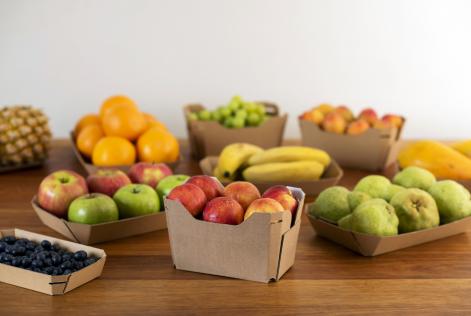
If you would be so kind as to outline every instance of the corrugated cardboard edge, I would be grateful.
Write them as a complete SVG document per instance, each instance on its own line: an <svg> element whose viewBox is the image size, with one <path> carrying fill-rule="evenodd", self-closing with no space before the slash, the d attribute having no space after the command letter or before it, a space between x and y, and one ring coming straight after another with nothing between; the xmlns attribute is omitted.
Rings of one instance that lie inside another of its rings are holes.
<svg viewBox="0 0 471 316"><path fill-rule="evenodd" d="M51 295L62 295L100 276L106 261L106 253L101 249L90 247L67 241L15 228L16 229L8 229L0 230L0 236L14 235L15 237L26 238L39 242L43 240L48 240L52 243L56 243L69 250L74 252L80 250L86 251L89 255L93 255L100 258L97 262L83 269L68 275L52 276L23 269L2 264L0 264L0 281L39 292Z"/></svg>
<svg viewBox="0 0 471 316"><path fill-rule="evenodd" d="M85 160L81 153L78 150L77 145L76 147L75 137L73 132L70 132L70 138L71 146L75 155L79 162L88 174L95 174L98 170L103 169L117 169L122 171L126 173L127 174L129 169L132 165L121 166L99 167L96 166ZM176 162L170 163L164 163L167 165L173 170L175 170L181 160L181 155Z"/></svg>
<svg viewBox="0 0 471 316"><path fill-rule="evenodd" d="M110 241L129 237L167 228L167 225L165 212L157 212L153 214L146 215L124 219L112 222L90 225L69 222L54 215L44 210L37 204L36 197L34 197L31 203L34 210L40 219L45 225L74 241L83 244L92 244Z"/></svg>
<svg viewBox="0 0 471 316"><path fill-rule="evenodd" d="M202 105L196 104L186 105L183 109L187 127L188 137L190 144L191 153L195 158L200 159L209 155L218 155L227 144L238 142L247 142L265 148L275 147L281 145L286 124L288 118L287 114L278 115L278 107L274 104L267 102L261 102L275 115L270 117L261 125L257 127L250 127L235 129L227 128L217 122L209 121L188 121L188 113L194 111L205 109Z"/></svg>
<svg viewBox="0 0 471 316"><path fill-rule="evenodd" d="M374 256L417 245L448 237L465 232L471 228L471 217L466 218L434 228L407 233L396 235L398 236L381 237L352 232L339 227L336 225L315 217L308 213L309 205L306 205L305 212L313 228L318 235L328 239L349 249L365 256Z"/></svg>
<svg viewBox="0 0 471 316"><path fill-rule="evenodd" d="M292 187L300 188L308 195L317 195L325 189L337 184L343 176L343 171L337 163L336 161L332 160L331 164L326 169L320 180L298 182L294 181L286 182L282 183L278 182L251 182L262 192L274 185L281 184ZM217 165L218 161L218 156L207 156L198 163L204 175L214 176L213 171ZM223 182L224 186L229 182Z"/></svg>
<svg viewBox="0 0 471 316"><path fill-rule="evenodd" d="M318 125L312 122L298 119L302 138L303 145L314 147L326 150L342 167L355 168L371 171L380 171L387 167L390 163L396 159L399 148L399 141L403 128L383 130L371 128L360 135L355 135L337 134L323 131Z"/></svg>
<svg viewBox="0 0 471 316"><path fill-rule="evenodd" d="M294 225L290 229L291 215L288 211L277 213L256 213L246 221L237 226L211 223L193 218L185 208L178 201L165 200L170 243L173 262L177 269L224 276L267 283L279 279L294 263L305 193L296 188L290 188L298 200L298 208Z"/></svg>

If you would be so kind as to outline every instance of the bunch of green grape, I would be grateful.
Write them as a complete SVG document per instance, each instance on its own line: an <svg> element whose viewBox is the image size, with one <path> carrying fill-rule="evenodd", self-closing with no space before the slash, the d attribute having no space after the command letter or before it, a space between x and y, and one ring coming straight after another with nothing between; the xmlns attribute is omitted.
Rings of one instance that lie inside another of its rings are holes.
<svg viewBox="0 0 471 316"><path fill-rule="evenodd" d="M267 116L266 109L264 105L260 103L245 101L239 96L234 96L227 105L218 107L216 110L210 111L205 109L197 112L193 112L189 114L189 120L210 121L216 121L228 128L234 128L253 127L258 126L266 120Z"/></svg>

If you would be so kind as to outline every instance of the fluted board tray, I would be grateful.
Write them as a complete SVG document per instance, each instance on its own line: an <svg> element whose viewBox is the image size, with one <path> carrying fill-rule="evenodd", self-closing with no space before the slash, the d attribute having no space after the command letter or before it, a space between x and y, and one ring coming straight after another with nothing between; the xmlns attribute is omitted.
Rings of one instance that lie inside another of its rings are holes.
<svg viewBox="0 0 471 316"><path fill-rule="evenodd" d="M407 233L400 234L396 236L381 237L354 232L342 228L334 224L309 214L308 209L306 205L306 214L316 234L332 241L364 256L374 256L425 243L444 238L465 232L471 228L471 216L463 219L433 228Z"/></svg>
<svg viewBox="0 0 471 316"><path fill-rule="evenodd" d="M281 184L302 189L305 194L310 195L317 195L325 189L332 186L336 185L343 175L343 171L333 159L331 163L326 169L320 179L309 181L297 181L294 178L292 181L282 182L252 182L262 193L272 186ZM200 167L204 175L214 176L213 172L218 163L218 156L209 156L200 161ZM221 182L225 185L230 182Z"/></svg>
<svg viewBox="0 0 471 316"><path fill-rule="evenodd" d="M269 148L280 146L282 141L285 127L288 118L287 114L280 115L279 110L277 105L266 102L258 102L264 104L270 116L266 121L259 126L255 127L233 128L228 128L217 122L211 121L188 121L188 115L189 113L205 109L201 104L193 104L185 106L183 110L186 122L191 152L194 158L199 159L211 155L219 155L223 148L230 144L238 142L244 142L253 144L266 149Z"/></svg>
<svg viewBox="0 0 471 316"><path fill-rule="evenodd" d="M0 230L0 237L9 236L14 236L18 238L25 238L37 242L44 240L48 240L53 244L57 244L71 252L82 250L86 251L89 256L92 255L100 259L96 262L80 270L67 275L49 275L20 268L0 263L0 282L4 282L10 284L50 295L62 295L100 276L102 272L106 259L106 254L104 250L82 245L72 242L59 239L15 228Z"/></svg>
<svg viewBox="0 0 471 316"><path fill-rule="evenodd" d="M194 218L184 207L180 202L166 199L165 204L167 215L167 223L173 263L177 269L267 283L279 280L294 263L304 201L304 192L297 188L289 188L298 202L298 207L294 223L291 227L291 213L287 211L274 213L255 213L245 221L238 225L231 225L208 222Z"/></svg>
<svg viewBox="0 0 471 316"><path fill-rule="evenodd" d="M73 241L83 244L92 244L114 240L142 234L167 228L165 216L165 212L157 212L152 214L122 219L115 221L92 225L69 222L66 219L60 218L44 210L37 202L37 198L35 196L31 203L34 210L40 219L42 223Z"/></svg>

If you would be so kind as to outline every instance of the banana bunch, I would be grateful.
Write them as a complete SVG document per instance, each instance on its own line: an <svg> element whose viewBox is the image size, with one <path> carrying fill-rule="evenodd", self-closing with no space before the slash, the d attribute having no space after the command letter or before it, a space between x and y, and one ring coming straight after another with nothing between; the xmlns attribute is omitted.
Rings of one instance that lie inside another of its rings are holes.
<svg viewBox="0 0 471 316"><path fill-rule="evenodd" d="M323 175L325 168L331 163L331 158L325 151L315 148L299 146L285 146L264 150L259 147L245 143L235 143L225 147L219 157L218 164L214 171L214 175L223 182L235 181L239 178L253 182L279 182L308 181L317 180Z"/></svg>

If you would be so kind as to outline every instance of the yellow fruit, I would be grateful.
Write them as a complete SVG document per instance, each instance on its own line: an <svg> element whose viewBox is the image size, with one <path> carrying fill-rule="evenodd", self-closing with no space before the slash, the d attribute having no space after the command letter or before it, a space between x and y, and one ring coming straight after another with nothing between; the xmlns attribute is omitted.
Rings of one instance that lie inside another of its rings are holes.
<svg viewBox="0 0 471 316"><path fill-rule="evenodd" d="M101 124L100 123L100 119L98 115L96 114L87 114L83 116L82 116L77 123L74 129L74 133L75 137L77 137L81 130L85 127L89 125Z"/></svg>
<svg viewBox="0 0 471 316"><path fill-rule="evenodd" d="M139 110L137 106L133 100L126 96L121 95L118 95L110 97L104 101L100 109L99 117L102 119L107 115L109 111L119 106L129 108L127 109Z"/></svg>
<svg viewBox="0 0 471 316"><path fill-rule="evenodd" d="M320 163L316 161L296 161L294 162L286 162L268 163L249 167L243 171L243 178L248 181L253 182L292 182L318 180L321 177L324 171L324 166Z"/></svg>
<svg viewBox="0 0 471 316"><path fill-rule="evenodd" d="M107 136L115 136L124 138L132 141L136 139L145 131L147 127L147 123L145 118L143 114L139 111L135 109L130 108L126 106L119 105L109 110L103 118L102 121L103 130Z"/></svg>
<svg viewBox="0 0 471 316"><path fill-rule="evenodd" d="M321 113L325 115L331 112L335 109L331 104L324 103L317 106L312 109L313 111L316 110L320 111Z"/></svg>
<svg viewBox="0 0 471 316"><path fill-rule="evenodd" d="M471 140L466 140L468 141L464 141L452 144L451 147L466 156L470 158L471 158Z"/></svg>
<svg viewBox="0 0 471 316"><path fill-rule="evenodd" d="M126 139L119 137L105 137L101 138L95 146L93 150L92 157L92 161L94 165L99 166L108 167L113 166L132 165L135 161L136 153L134 145Z"/></svg>
<svg viewBox="0 0 471 316"><path fill-rule="evenodd" d="M223 178L229 179L234 178L237 170L248 161L251 156L255 154L263 151L263 149L257 146L251 144L245 143L234 143L224 147L221 153L218 160L218 169Z"/></svg>
<svg viewBox="0 0 471 316"><path fill-rule="evenodd" d="M153 127L140 136L137 142L138 155L140 161L149 162L154 162L158 163L163 162L169 163L174 162L179 158L179 144L177 139L169 132L159 127Z"/></svg>
<svg viewBox="0 0 471 316"><path fill-rule="evenodd" d="M330 157L326 152L322 150L310 147L298 146L283 146L273 148L257 153L250 157L248 161L248 165L257 165L261 164L279 162L283 162L304 161L309 160L316 161L320 163L324 166L328 166L331 161Z"/></svg>
<svg viewBox="0 0 471 316"><path fill-rule="evenodd" d="M434 174L437 178L456 179L471 179L471 160L454 149L441 143L434 141L420 141L411 144L402 149L398 156L399 164L401 168L405 168L409 166L417 166L428 170Z"/></svg>
<svg viewBox="0 0 471 316"><path fill-rule="evenodd" d="M100 125L95 124L93 125L89 125L83 128L79 133L76 140L76 144L78 149L81 153L87 157L91 157L95 146L98 142L104 135L103 131Z"/></svg>

